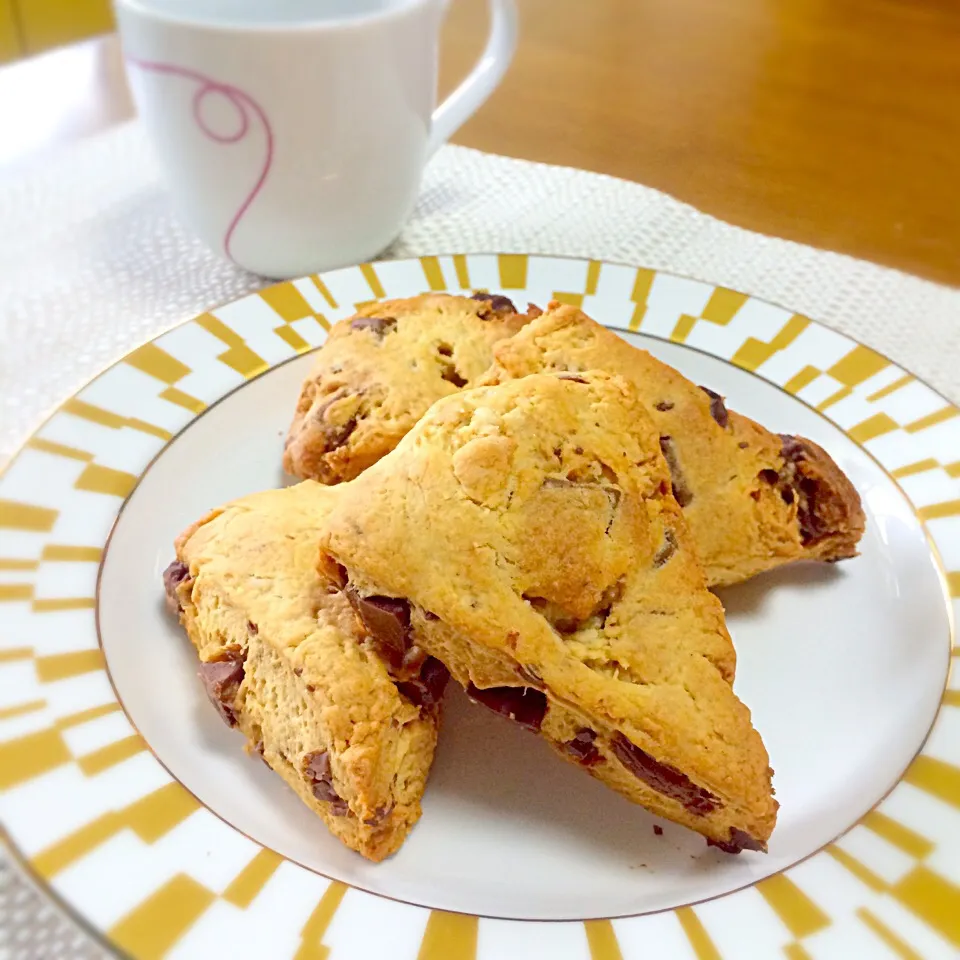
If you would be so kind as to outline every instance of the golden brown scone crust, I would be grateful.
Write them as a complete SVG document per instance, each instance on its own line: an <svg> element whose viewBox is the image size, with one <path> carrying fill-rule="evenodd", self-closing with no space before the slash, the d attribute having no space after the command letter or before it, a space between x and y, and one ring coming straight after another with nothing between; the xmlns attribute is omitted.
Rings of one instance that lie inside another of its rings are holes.
<svg viewBox="0 0 960 960"><path fill-rule="evenodd" d="M331 483L352 479L391 450L435 401L470 385L490 367L493 343L516 332L530 317L517 314L511 301L502 296L480 299L442 294L426 295L374 303L334 325L316 357L314 366L302 389L284 453L284 468L295 476Z"/></svg>
<svg viewBox="0 0 960 960"><path fill-rule="evenodd" d="M438 402L394 451L346 487L332 509L320 540L319 571L345 592L368 627L375 630L378 612L390 598L403 598L409 621L407 640L441 660L470 694L540 732L564 756L637 803L731 847L763 848L777 817L767 753L746 709L731 689L736 660L719 601L707 589L684 518L674 497L655 427L628 381L594 372L580 376L536 375L488 388L466 391Z"/></svg>
<svg viewBox="0 0 960 960"><path fill-rule="evenodd" d="M677 499L682 505L710 586L735 583L784 564L801 559L834 561L855 556L866 523L859 496L850 481L822 448L801 437L779 436L725 407L721 398L696 385L644 350L638 349L573 307L555 303L515 336L494 346L496 365L484 382L492 383L545 371L602 369L629 379L650 412L670 465Z"/></svg>
<svg viewBox="0 0 960 960"><path fill-rule="evenodd" d="M341 594L330 591L316 573L316 546L320 528L338 492L312 482L246 497L210 513L176 540L177 557L187 568L175 591L182 622L202 661L201 672L226 670L237 663L237 679L213 698L226 722L235 723L255 749L345 845L376 862L397 850L420 815L420 803L437 740L438 711L419 707L400 694ZM327 785L316 786L316 773L327 777Z"/></svg>

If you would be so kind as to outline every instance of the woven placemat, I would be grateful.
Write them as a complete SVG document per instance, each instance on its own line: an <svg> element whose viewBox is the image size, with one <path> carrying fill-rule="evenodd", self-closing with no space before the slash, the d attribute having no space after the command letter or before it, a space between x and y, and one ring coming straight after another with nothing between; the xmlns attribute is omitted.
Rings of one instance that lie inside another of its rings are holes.
<svg viewBox="0 0 960 960"><path fill-rule="evenodd" d="M745 231L719 221L652 189L608 177L446 146L428 166L419 204L406 230L385 256L470 252L529 252L592 257L668 270L772 300L824 322L889 355L955 401L960 399L960 292L866 262ZM0 355L0 461L9 457L42 415L111 361L176 322L264 285L264 280L240 270L211 253L177 221L160 182L156 163L139 125L135 121L78 144L33 170L0 180L0 335L4 347ZM103 951L9 865L0 864L0 957L22 960L101 957Z"/></svg>

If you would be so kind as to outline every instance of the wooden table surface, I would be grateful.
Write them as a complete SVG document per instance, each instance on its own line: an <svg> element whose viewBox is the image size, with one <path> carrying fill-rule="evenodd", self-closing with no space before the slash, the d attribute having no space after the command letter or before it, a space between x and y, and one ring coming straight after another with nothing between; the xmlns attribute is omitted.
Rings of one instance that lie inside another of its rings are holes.
<svg viewBox="0 0 960 960"><path fill-rule="evenodd" d="M600 171L651 185L743 227L843 252L960 286L960 4L947 0L728 0L521 0L521 45L510 74L485 107L460 132L454 142L498 153ZM107 37L0 69L0 170L20 166L83 135L103 129L133 115L115 38ZM441 89L448 90L476 58L486 32L485 0L454 0L445 30Z"/></svg>

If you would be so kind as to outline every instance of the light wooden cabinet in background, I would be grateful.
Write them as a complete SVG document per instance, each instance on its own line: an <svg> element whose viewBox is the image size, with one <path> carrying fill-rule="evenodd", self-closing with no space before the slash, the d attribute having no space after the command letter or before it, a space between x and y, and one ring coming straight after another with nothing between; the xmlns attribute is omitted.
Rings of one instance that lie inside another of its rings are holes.
<svg viewBox="0 0 960 960"><path fill-rule="evenodd" d="M15 12L13 6L13 0L0 0L0 64L14 59L20 55L21 46Z"/></svg>
<svg viewBox="0 0 960 960"><path fill-rule="evenodd" d="M0 0L0 63L6 62L113 30L113 17L110 0Z"/></svg>

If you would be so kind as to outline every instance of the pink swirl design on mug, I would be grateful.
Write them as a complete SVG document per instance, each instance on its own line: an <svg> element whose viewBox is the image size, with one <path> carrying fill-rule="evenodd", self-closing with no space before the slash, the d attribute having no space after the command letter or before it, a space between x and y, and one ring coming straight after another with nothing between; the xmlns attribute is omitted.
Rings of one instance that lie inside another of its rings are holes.
<svg viewBox="0 0 960 960"><path fill-rule="evenodd" d="M262 125L266 140L266 156L257 181L232 218L224 236L223 247L226 256L235 262L231 252L231 246L234 234L240 222L263 187L273 162L274 144L273 131L264 110L251 95L233 85L218 81L199 72L172 64L131 58L127 58L130 64L144 70L189 79L199 85L193 97L192 110L194 121L205 136L217 143L230 145L242 141L249 132L252 112ZM214 130L203 115L203 101L212 94L223 95L236 108L238 121L237 129L229 133Z"/></svg>

